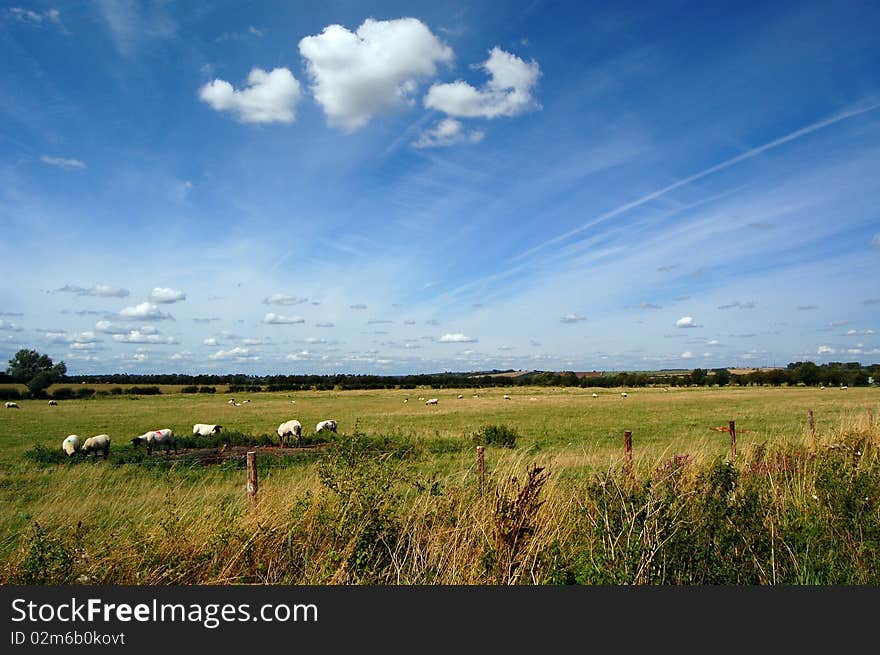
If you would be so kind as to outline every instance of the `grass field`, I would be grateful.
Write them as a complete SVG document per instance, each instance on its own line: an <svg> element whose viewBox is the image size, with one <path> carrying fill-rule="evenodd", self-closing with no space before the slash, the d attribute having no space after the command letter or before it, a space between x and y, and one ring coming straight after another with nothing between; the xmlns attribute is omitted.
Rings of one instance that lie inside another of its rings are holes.
<svg viewBox="0 0 880 655"><path fill-rule="evenodd" d="M183 461L161 468L131 457L130 439L150 429L170 427L179 435L190 435L192 423L220 423L229 434L273 435L278 424L293 417L301 421L308 436L320 419L336 418L340 434L362 434L411 453L404 460L365 465L371 477L360 483L365 489L391 471L384 487L390 496L409 496L420 519L439 510L435 502L458 502L475 475L474 434L487 425L507 425L519 433L515 448L486 447L486 468L490 479L502 489L505 480L538 465L551 475L547 493L555 499L574 498L580 486L604 471L619 470L624 460L623 431L632 430L636 475L647 475L676 454L688 454L696 466L707 466L729 452L729 434L711 429L736 420L738 452L744 455L763 445L772 448L798 447L806 443L808 410L813 410L819 437L857 428L868 430L868 410L880 419L880 389L752 388L714 388L628 389L625 399L618 389L518 388L504 389L246 393L233 396L252 401L237 407L227 404L230 395L165 393L153 397L104 396L83 400L65 400L51 408L45 400L19 400L20 409L0 411L0 563L20 569L35 538L45 545L79 530L76 538L90 548L65 569L113 583L178 583L292 579L260 568L259 560L243 568L229 563L226 548L239 543L236 557L258 558L258 552L295 522L320 520L316 499L330 487L341 499L343 483L328 481L321 451L299 453L281 466L267 466L269 459L261 459L259 517L248 514L243 470L237 465L204 466ZM45 463L25 457L37 444L59 452L62 439L71 432L86 437L105 432L114 440L109 461ZM332 563L334 555L330 552L322 554L319 565L295 579L321 583L348 580ZM464 573L465 561L457 572L437 576L445 582L480 582L479 575ZM438 406L426 406L418 397L439 398ZM461 504L455 511L468 514L475 506ZM174 558L182 558L188 566L175 570ZM151 553L140 550L148 544L162 544ZM471 565L477 554L460 552ZM415 524L414 513L398 519ZM433 491L420 496L412 489Z"/></svg>

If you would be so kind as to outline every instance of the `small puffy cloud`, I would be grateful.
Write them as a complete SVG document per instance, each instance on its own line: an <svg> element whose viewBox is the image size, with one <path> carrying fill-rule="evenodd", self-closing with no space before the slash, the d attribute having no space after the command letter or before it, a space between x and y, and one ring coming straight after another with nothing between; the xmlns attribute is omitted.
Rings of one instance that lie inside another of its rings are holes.
<svg viewBox="0 0 880 655"><path fill-rule="evenodd" d="M359 310L365 310L367 309L367 305L362 303L359 303L350 305L351 310L352 309Z"/></svg>
<svg viewBox="0 0 880 655"><path fill-rule="evenodd" d="M219 350L207 357L212 360L232 360L241 361L258 359L257 357L251 356L249 348L239 347L235 347L229 350Z"/></svg>
<svg viewBox="0 0 880 655"><path fill-rule="evenodd" d="M120 298L129 296L129 291L125 289L114 287L109 285L97 284L90 288L85 288L68 284L54 291L56 292L67 293L73 293L80 296L107 297L116 297Z"/></svg>
<svg viewBox="0 0 880 655"><path fill-rule="evenodd" d="M586 320L586 317L578 314L569 313L560 318L561 323L568 323L568 324L580 322Z"/></svg>
<svg viewBox="0 0 880 655"><path fill-rule="evenodd" d="M299 51L305 61L313 95L324 111L329 124L351 132L365 126L373 116L393 109L411 100L420 79L434 77L438 63L450 63L453 59L453 51L436 37L424 23L413 17L384 21L367 18L354 33L339 24L328 25L319 35L306 36L299 43Z"/></svg>
<svg viewBox="0 0 880 655"><path fill-rule="evenodd" d="M315 323L315 327L322 328L331 328L335 327L335 324L331 322L318 322L320 323Z"/></svg>
<svg viewBox="0 0 880 655"><path fill-rule="evenodd" d="M684 316L676 321L675 326L677 328L696 328L701 326L696 323L693 317L689 316Z"/></svg>
<svg viewBox="0 0 880 655"><path fill-rule="evenodd" d="M3 319L0 319L0 330L7 331L12 331L17 332L22 331L22 328L15 324L11 322L7 321Z"/></svg>
<svg viewBox="0 0 880 655"><path fill-rule="evenodd" d="M480 90L461 80L451 83L432 85L423 101L426 107L438 110L452 116L474 118L478 117L491 119L501 116L513 116L532 110L541 108L532 95L532 90L541 74L538 63L533 60L528 63L496 46L490 52L489 58L477 67L483 69L491 78Z"/></svg>
<svg viewBox="0 0 880 655"><path fill-rule="evenodd" d="M298 352L288 354L285 359L292 361L304 361L312 359L314 355L307 350L303 350Z"/></svg>
<svg viewBox="0 0 880 655"><path fill-rule="evenodd" d="M170 288L165 288L157 287L152 289L149 296L149 300L156 303L173 303L187 299L186 298L186 294L182 291Z"/></svg>
<svg viewBox="0 0 880 655"><path fill-rule="evenodd" d="M835 349L827 345L820 345L817 350L817 355L833 354L836 352Z"/></svg>
<svg viewBox="0 0 880 655"><path fill-rule="evenodd" d="M272 304L290 306L304 303L308 301L308 299L289 295L288 294L276 293L266 298L261 302L264 304Z"/></svg>
<svg viewBox="0 0 880 655"><path fill-rule="evenodd" d="M193 354L189 351L183 351L172 354L169 358L170 360L177 361L187 361L192 360Z"/></svg>
<svg viewBox="0 0 880 655"><path fill-rule="evenodd" d="M156 305L149 302L144 302L134 306L125 308L119 312L119 317L128 320L170 320L174 318L169 314L162 312Z"/></svg>
<svg viewBox="0 0 880 655"><path fill-rule="evenodd" d="M448 333L441 336L439 340L442 343L471 343L478 342L476 338L469 337L461 333Z"/></svg>
<svg viewBox="0 0 880 655"><path fill-rule="evenodd" d="M720 343L718 340L714 339L707 342L706 341L706 345L713 346L720 345Z"/></svg>
<svg viewBox="0 0 880 655"><path fill-rule="evenodd" d="M148 344L173 344L177 343L173 337L160 335L151 330L143 331L135 329L123 334L114 334L112 337L114 341L121 343Z"/></svg>
<svg viewBox="0 0 880 655"><path fill-rule="evenodd" d="M857 336L870 335L874 335L876 330L870 329L863 329L861 330L851 329L846 332L846 335L850 336L859 335Z"/></svg>
<svg viewBox="0 0 880 655"><path fill-rule="evenodd" d="M97 338L94 332L90 331L75 333L68 333L65 331L59 331L55 332L48 332L45 337L53 343L64 344L77 344L95 343L101 340Z"/></svg>
<svg viewBox="0 0 880 655"><path fill-rule="evenodd" d="M218 343L217 339L213 337L211 337L203 339L203 344L208 346L215 347L219 344Z"/></svg>
<svg viewBox="0 0 880 655"><path fill-rule="evenodd" d="M463 143L479 143L484 137L484 132L479 130L466 131L460 121L451 118L447 118L442 120L433 127L421 133L419 139L412 143L413 147L420 148L450 146Z"/></svg>
<svg viewBox="0 0 880 655"><path fill-rule="evenodd" d="M129 331L129 327L114 323L107 320L100 320L95 325L95 330L103 333L112 334L123 334Z"/></svg>
<svg viewBox="0 0 880 655"><path fill-rule="evenodd" d="M247 123L292 123L295 119L295 108L302 95L300 84L287 68L275 68L270 73L258 68L253 68L248 77L248 87L237 91L228 81L217 79L201 87L199 91L199 98L217 111L229 111L237 114L239 121Z"/></svg>
<svg viewBox="0 0 880 655"><path fill-rule="evenodd" d="M266 313L263 319L263 323L276 325L281 324L297 324L305 322L304 318L293 316L295 317L286 316L270 312L271 313Z"/></svg>
<svg viewBox="0 0 880 655"><path fill-rule="evenodd" d="M56 9L51 9L41 12L36 11L19 7L12 7L5 12L12 19L36 25L40 25L49 23L60 24L60 12Z"/></svg>
<svg viewBox="0 0 880 655"><path fill-rule="evenodd" d="M84 169L88 167L82 160L43 155L40 159L43 163L60 168L70 170Z"/></svg>
<svg viewBox="0 0 880 655"><path fill-rule="evenodd" d="M683 359L688 359L693 358L693 355L691 351L685 351L679 356Z"/></svg>

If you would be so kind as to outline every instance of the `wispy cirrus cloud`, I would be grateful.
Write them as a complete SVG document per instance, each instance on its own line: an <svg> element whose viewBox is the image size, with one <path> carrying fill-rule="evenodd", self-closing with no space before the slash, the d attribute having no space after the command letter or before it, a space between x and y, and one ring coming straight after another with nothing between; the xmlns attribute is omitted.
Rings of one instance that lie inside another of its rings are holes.
<svg viewBox="0 0 880 655"><path fill-rule="evenodd" d="M275 325L288 324L300 324L305 322L304 318L296 316L287 316L269 312L271 313L266 313L263 319L263 323Z"/></svg>
<svg viewBox="0 0 880 655"><path fill-rule="evenodd" d="M40 161L48 165L64 169L73 170L79 170L87 168L86 163L78 159L58 157L44 155L40 157Z"/></svg>
<svg viewBox="0 0 880 655"><path fill-rule="evenodd" d="M262 304L272 304L286 306L291 306L301 304L307 302L309 298L300 297L282 293L276 293L263 299Z"/></svg>
<svg viewBox="0 0 880 655"><path fill-rule="evenodd" d="M127 289L115 287L110 285L97 284L92 287L88 288L67 284L65 286L54 290L57 293L71 293L81 296L106 297L112 297L121 298L126 297L130 294Z"/></svg>
<svg viewBox="0 0 880 655"><path fill-rule="evenodd" d="M586 317L579 314L574 313L570 313L565 315L560 318L560 322L569 324L581 322L586 320Z"/></svg>
<svg viewBox="0 0 880 655"><path fill-rule="evenodd" d="M480 143L486 134L480 130L466 130L460 121L450 118L446 118L430 128L422 132L417 140L412 143L413 148L422 148L445 147L465 143Z"/></svg>
<svg viewBox="0 0 880 655"><path fill-rule="evenodd" d="M439 339L439 343L471 343L478 342L476 338L469 337L462 333L449 333L442 335Z"/></svg>

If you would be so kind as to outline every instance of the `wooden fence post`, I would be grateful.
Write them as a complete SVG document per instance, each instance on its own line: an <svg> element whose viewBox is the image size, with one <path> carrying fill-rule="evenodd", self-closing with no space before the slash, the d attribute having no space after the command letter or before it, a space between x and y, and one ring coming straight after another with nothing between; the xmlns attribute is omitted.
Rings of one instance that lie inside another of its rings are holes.
<svg viewBox="0 0 880 655"><path fill-rule="evenodd" d="M256 461L256 451L248 451L246 455L247 469L247 492L250 510L254 511L257 503L258 479Z"/></svg>
<svg viewBox="0 0 880 655"><path fill-rule="evenodd" d="M478 483L479 494L482 495L484 490L484 446L477 446L477 461Z"/></svg>
<svg viewBox="0 0 880 655"><path fill-rule="evenodd" d="M814 417L812 408L808 412L808 421L811 439L815 437Z"/></svg>
<svg viewBox="0 0 880 655"><path fill-rule="evenodd" d="M626 465L626 473L628 477L632 477L632 431L624 431L625 443Z"/></svg>
<svg viewBox="0 0 880 655"><path fill-rule="evenodd" d="M735 421L731 420L729 422L730 444L730 451L731 459L736 458L736 440Z"/></svg>

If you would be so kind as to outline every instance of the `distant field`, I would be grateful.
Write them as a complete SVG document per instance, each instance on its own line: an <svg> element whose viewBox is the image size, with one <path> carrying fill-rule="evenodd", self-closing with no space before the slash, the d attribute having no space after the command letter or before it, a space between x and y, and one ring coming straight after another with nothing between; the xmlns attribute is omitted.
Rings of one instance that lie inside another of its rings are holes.
<svg viewBox="0 0 880 655"><path fill-rule="evenodd" d="M191 435L192 423L220 423L226 431L256 436L273 434L279 423L296 417L309 435L319 420L336 418L340 433L389 436L393 442L431 444L416 464L424 479L448 485L474 474L473 434L487 424L505 424L520 434L515 449L486 448L486 471L510 471L533 463L550 468L556 482L576 482L593 473L622 465L624 430L632 430L636 468L649 470L678 453L705 462L729 452L729 435L712 429L736 420L740 453L760 444L802 443L807 429L807 411L813 409L817 433L830 433L845 423L864 421L869 409L880 418L880 389L752 388L712 388L628 389L625 399L618 389L517 387L484 389L277 392L197 394L166 393L156 396L105 396L82 400L62 400L53 408L44 400L19 400L20 409L0 409L0 564L21 545L21 537L35 521L45 527L83 523L95 535L147 533L165 529L170 506L180 524L201 524L209 534L245 513L244 472L231 467L192 467L152 468L132 463L113 463L131 450L130 438L151 429L170 427L179 435ZM260 492L267 506L283 507L286 501L319 488L314 456L261 472ZM62 439L71 432L86 437L101 433L111 434L114 446L109 462L44 464L28 460L24 454L38 444L59 451ZM230 397L251 401L236 408L227 403ZM439 399L437 406L426 406L418 397Z"/></svg>

